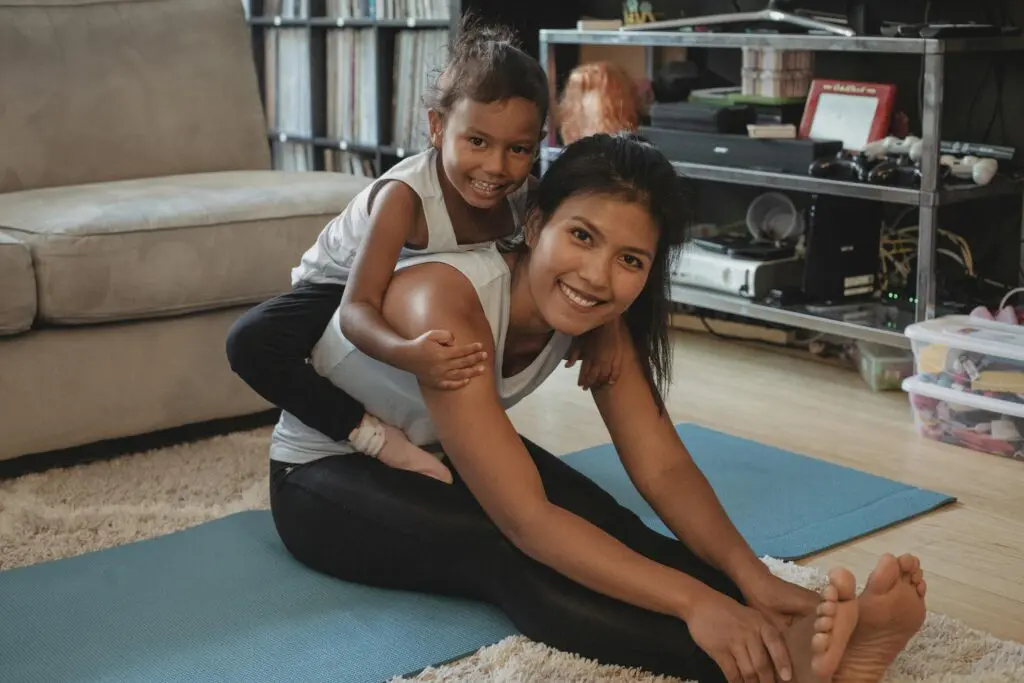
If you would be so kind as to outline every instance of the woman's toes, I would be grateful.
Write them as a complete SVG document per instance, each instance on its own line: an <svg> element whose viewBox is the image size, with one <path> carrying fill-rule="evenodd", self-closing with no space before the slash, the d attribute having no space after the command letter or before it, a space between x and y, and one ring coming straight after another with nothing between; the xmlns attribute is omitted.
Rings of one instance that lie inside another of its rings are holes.
<svg viewBox="0 0 1024 683"><path fill-rule="evenodd" d="M813 652L819 654L826 652L830 642L830 635L827 633L817 633L812 637L811 646Z"/></svg>
<svg viewBox="0 0 1024 683"><path fill-rule="evenodd" d="M823 617L834 617L837 612L837 603L834 601L822 601L817 608L817 615Z"/></svg>
<svg viewBox="0 0 1024 683"><path fill-rule="evenodd" d="M819 633L826 633L832 631L834 624L834 619L831 617L818 617L814 624L814 630Z"/></svg>
<svg viewBox="0 0 1024 683"><path fill-rule="evenodd" d="M920 569L920 563L919 558L911 554L904 554L898 557L898 561L901 571L906 574L912 574L916 572Z"/></svg>

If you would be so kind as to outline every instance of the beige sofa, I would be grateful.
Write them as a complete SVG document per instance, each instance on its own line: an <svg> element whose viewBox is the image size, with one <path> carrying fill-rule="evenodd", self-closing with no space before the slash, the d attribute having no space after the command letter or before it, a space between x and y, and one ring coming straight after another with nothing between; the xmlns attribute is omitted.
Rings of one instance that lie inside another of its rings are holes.
<svg viewBox="0 0 1024 683"><path fill-rule="evenodd" d="M247 27L239 0L11 0L0 8L0 460L265 410L270 407L231 372L223 349L228 328L249 306L289 287L289 271L329 218L339 213L368 180L334 173L271 171L266 130Z"/></svg>

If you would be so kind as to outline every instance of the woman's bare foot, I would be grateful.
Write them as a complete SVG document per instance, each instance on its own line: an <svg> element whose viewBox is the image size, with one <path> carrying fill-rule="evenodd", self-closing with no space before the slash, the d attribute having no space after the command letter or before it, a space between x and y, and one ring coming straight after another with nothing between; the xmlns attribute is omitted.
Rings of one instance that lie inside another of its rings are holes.
<svg viewBox="0 0 1024 683"><path fill-rule="evenodd" d="M876 683L881 680L887 669L923 624L926 614L924 599L926 587L918 558L906 554L899 558L887 553L881 557L864 590L857 598L858 619L856 627L831 683Z"/></svg>
<svg viewBox="0 0 1024 683"><path fill-rule="evenodd" d="M416 472L437 479L446 483L452 483L453 479L451 471L435 456L411 443L403 431L391 425L382 423L385 431L385 442L377 457L384 464L394 468Z"/></svg>
<svg viewBox="0 0 1024 683"><path fill-rule="evenodd" d="M844 568L834 568L829 573L829 585L826 589L824 599L817 608L817 617L814 623L814 634L811 640L811 670L818 679L824 682L831 681L839 668L851 637L859 620L859 607L856 594L856 581L851 572Z"/></svg>

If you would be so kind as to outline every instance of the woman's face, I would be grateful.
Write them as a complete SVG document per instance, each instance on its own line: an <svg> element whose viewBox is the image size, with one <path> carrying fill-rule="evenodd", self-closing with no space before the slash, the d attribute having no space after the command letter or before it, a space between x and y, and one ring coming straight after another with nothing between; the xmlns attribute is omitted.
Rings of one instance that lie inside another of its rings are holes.
<svg viewBox="0 0 1024 683"><path fill-rule="evenodd" d="M529 286L538 312L545 322L558 331L575 337L621 316L639 295L646 284L657 246L658 228L644 205L614 197L599 195L576 195L564 201L545 224L530 231L531 256L528 271Z"/></svg>

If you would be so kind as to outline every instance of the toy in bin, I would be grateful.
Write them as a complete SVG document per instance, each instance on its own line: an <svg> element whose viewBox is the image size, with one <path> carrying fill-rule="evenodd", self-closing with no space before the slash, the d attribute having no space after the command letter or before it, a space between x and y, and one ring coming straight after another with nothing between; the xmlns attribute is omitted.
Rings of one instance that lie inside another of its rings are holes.
<svg viewBox="0 0 1024 683"><path fill-rule="evenodd" d="M918 432L927 438L968 448L977 451L1017 459L1024 459L1024 406L974 394L970 394L926 382L920 377L911 377L904 381L903 388L909 394Z"/></svg>
<svg viewBox="0 0 1024 683"><path fill-rule="evenodd" d="M909 325L905 332L911 341L915 357L915 370L921 380L954 390L1024 405L1024 326L1014 325L972 316L948 316Z"/></svg>

